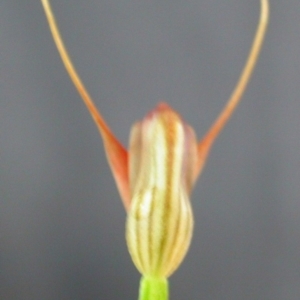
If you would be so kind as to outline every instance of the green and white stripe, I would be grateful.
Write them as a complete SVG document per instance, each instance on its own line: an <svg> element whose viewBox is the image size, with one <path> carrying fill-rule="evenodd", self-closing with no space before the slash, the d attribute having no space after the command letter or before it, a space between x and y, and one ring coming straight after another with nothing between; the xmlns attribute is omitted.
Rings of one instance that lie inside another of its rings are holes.
<svg viewBox="0 0 300 300"><path fill-rule="evenodd" d="M169 109L163 109L149 115L141 122L136 124L132 131L130 146L130 172L132 200L127 219L127 228L126 237L129 251L136 266L141 273L148 276L163 277L168 277L179 265L186 253L190 243L193 227L193 219L186 179L187 168L186 164L193 161L192 153L196 153L196 146L194 151L187 151L187 146L195 144L188 141L193 134L185 132L190 129L183 123L176 113Z"/></svg>

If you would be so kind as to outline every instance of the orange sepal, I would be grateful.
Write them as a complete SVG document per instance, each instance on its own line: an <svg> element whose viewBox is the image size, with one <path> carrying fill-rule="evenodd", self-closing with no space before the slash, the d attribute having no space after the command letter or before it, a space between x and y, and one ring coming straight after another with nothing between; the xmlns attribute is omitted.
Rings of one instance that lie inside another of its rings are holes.
<svg viewBox="0 0 300 300"><path fill-rule="evenodd" d="M269 5L268 0L261 0L261 10L260 17L256 32L246 63L238 81L235 88L232 93L224 108L216 120L203 138L198 145L198 164L197 168L196 177L197 178L201 172L204 166L212 145L217 137L220 133L232 115L240 101L242 96L244 93L254 69L262 46L268 22L269 14Z"/></svg>
<svg viewBox="0 0 300 300"><path fill-rule="evenodd" d="M42 2L49 24L52 35L66 69L69 75L87 107L95 122L102 136L108 161L110 166L126 210L128 210L130 203L129 183L128 176L128 155L126 150L114 135L97 109L75 69L69 56L58 29L55 18L48 0L42 0Z"/></svg>

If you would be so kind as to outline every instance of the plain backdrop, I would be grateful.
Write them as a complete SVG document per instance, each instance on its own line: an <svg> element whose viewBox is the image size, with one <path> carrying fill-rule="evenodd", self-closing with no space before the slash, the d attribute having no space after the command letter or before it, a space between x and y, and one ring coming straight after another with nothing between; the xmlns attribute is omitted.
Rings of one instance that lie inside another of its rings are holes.
<svg viewBox="0 0 300 300"><path fill-rule="evenodd" d="M140 276L131 261L125 242L125 212L106 161L102 143L96 127L64 69L51 37L40 0L1 0L0 5L0 279L0 299L5 300L42 300L137 299ZM257 67L241 104L215 144L205 169L192 194L195 228L192 244L186 259L170 280L171 300L197 299L214 300L300 300L300 93L300 0L270 0L271 12L270 26ZM201 138L219 113L235 85L249 50L259 17L259 0L51 0L64 39L78 71L99 108L121 141L126 146L131 124L140 119L163 98L193 126Z"/></svg>

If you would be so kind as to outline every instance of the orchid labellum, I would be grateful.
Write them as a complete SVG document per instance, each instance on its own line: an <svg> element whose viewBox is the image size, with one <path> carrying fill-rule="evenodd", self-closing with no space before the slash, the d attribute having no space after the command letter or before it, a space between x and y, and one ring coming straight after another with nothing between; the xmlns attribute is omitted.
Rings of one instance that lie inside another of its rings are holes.
<svg viewBox="0 0 300 300"><path fill-rule="evenodd" d="M70 59L61 37L48 0L41 0L48 20L53 37L64 64L73 82L87 107L97 126L102 137L107 158L127 213L126 236L127 243L133 262L142 275L140 290L140 300L168 300L168 292L167 279L178 267L186 254L191 240L193 228L193 216L189 197L194 184L202 170L214 141L234 111L244 92L254 68L262 45L268 21L268 0L261 0L261 11L259 23L247 61L236 86L224 109L205 136L198 143L194 130L171 107L164 103L159 104L139 122L134 125L131 131L129 149L125 149L117 139L94 104L78 75Z"/></svg>

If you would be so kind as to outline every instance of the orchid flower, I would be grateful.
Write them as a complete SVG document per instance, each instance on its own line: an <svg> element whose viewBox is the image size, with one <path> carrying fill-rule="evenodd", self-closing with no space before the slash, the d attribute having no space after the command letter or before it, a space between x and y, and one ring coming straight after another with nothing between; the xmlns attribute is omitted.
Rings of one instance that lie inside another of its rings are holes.
<svg viewBox="0 0 300 300"><path fill-rule="evenodd" d="M140 121L133 125L130 136L129 149L125 149L115 136L96 107L73 66L63 42L48 0L41 0L45 11L54 40L67 71L100 131L108 161L127 214L126 239L129 251L133 261L142 276L139 300L168 300L168 284L167 279L179 266L186 254L190 244L193 228L193 217L190 199L191 191L206 161L212 145L237 106L246 88L256 63L264 38L268 21L268 0L261 0L261 13L257 29L249 55L238 82L222 112L202 139L198 142L194 130L169 106L165 103L160 103Z"/></svg>

